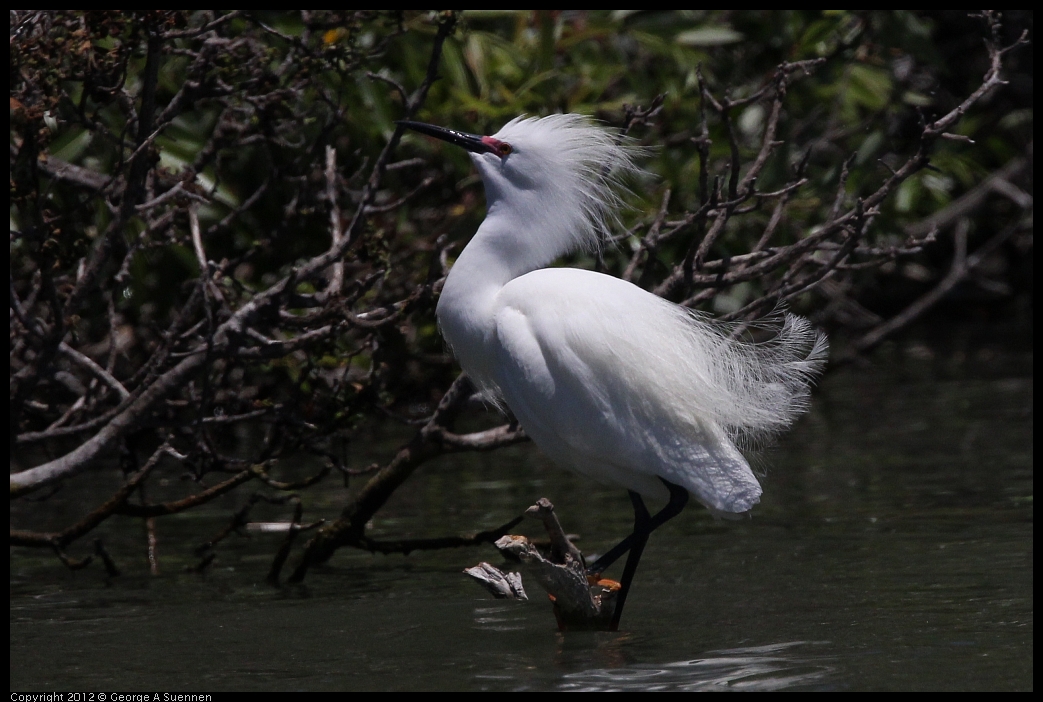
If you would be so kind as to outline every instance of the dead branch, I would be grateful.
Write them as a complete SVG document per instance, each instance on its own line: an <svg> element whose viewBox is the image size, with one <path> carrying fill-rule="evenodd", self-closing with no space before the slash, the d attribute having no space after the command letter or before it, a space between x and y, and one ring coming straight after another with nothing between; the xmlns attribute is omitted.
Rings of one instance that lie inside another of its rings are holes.
<svg viewBox="0 0 1043 702"><path fill-rule="evenodd" d="M510 420L492 428L461 434L455 421L472 405L473 389L463 375L452 380L451 358L433 342L432 311L457 245L455 212L474 210L475 188L452 183L442 165L396 156L401 129L387 129L381 148L368 148L376 131L354 131L354 103L337 90L353 75L371 89L385 90L406 119L416 116L436 80L444 42L453 33L459 15L435 14L423 81L410 93L401 77L365 70L391 38L410 31L397 14L382 30L380 16L349 10L297 37L265 25L254 14L204 12L155 14L167 24L135 25L138 15L117 16L105 35L142 36L141 44L97 52L97 42L76 42L83 56L67 54L84 86L76 95L12 71L12 208L21 230L11 232L11 429L15 451L44 448L53 459L37 464L12 458L11 498L53 488L122 452L145 464L153 481L172 465L188 467L199 491L179 500L155 503L145 500L146 470L126 467L121 489L77 524L47 535L11 529L11 544L49 547L70 567L86 567L92 557L75 560L64 549L114 513L150 520L183 512L252 481L285 492L307 489L336 469L347 478L370 476L335 519L306 521L296 496L292 520L266 526L285 534L268 574L277 583L298 533L313 530L289 579L298 581L342 545L393 554L490 542L515 523L476 535L373 540L365 527L393 493L428 460L459 451L488 451L528 440L523 429ZM924 116L901 152L869 170L841 160L859 149L840 140L855 139L869 123L835 125L809 142L788 122L793 95L825 60L783 62L736 99L697 72L700 110L680 127L662 94L645 105L626 105L616 123L698 158L697 193L667 182L651 210L610 241L634 243L626 253L606 251L597 265L692 308L728 296L728 319L746 320L817 289L827 298L825 314L860 320L852 353L869 348L916 318L1009 242L1024 246L1017 222L979 241L963 225L976 212L999 201L1030 222L1032 145L955 201L912 224L891 223L886 201L943 149L971 149L974 144L954 131L962 117L1004 85L1002 71L1018 41L1002 46L998 14L983 13L989 67L971 94L933 120ZM925 251L952 231L956 252L944 280L890 320L862 308L856 298L860 274ZM359 416L385 416L418 429L392 456L368 467L350 466L350 452L335 447L359 437ZM19 15L11 55L24 45L36 52L81 18L60 11ZM211 130L182 165L171 166L169 145L185 122L205 122ZM318 474L275 481L267 471L276 462L302 453L325 459ZM258 433L248 460L233 460L220 452L226 434L246 428ZM91 138L84 156L54 157L51 135L76 130ZM252 500L209 545L200 569L215 558L214 546L230 534L259 530L247 520ZM172 96L160 88L160 75L175 57L183 65L182 79ZM350 27L373 20L375 45L352 45ZM757 105L756 133L742 134L739 111ZM833 172L823 194L820 151L829 151ZM779 177L778 160L790 149L796 164ZM94 548L110 574L118 571L100 544ZM559 561L582 559L558 541ZM326 41L326 27L342 26L335 41ZM186 257L190 274L170 274ZM152 292L143 281L153 275L160 281Z"/></svg>
<svg viewBox="0 0 1043 702"><path fill-rule="evenodd" d="M875 327L852 343L852 352L862 352L876 345L886 337L909 324L937 303L954 287L1012 236L1019 229L1020 223L1012 223L993 236L984 244L978 247L972 255L967 256L967 224L957 225L955 233L956 249L950 271L935 287L901 312ZM850 360L850 356L838 358L840 362Z"/></svg>

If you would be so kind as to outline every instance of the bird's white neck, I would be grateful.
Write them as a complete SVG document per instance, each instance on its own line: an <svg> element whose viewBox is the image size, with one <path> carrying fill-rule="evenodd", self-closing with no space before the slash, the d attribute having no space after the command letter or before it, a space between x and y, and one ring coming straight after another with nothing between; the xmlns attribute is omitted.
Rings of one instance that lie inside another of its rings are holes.
<svg viewBox="0 0 1043 702"><path fill-rule="evenodd" d="M508 223L520 221L493 205L488 216L458 258L445 281L437 306L437 315L442 332L464 369L480 385L488 385L493 382L486 348L494 333L495 296L508 282L549 262L532 255L532 247L525 247L525 238L532 233L517 230Z"/></svg>

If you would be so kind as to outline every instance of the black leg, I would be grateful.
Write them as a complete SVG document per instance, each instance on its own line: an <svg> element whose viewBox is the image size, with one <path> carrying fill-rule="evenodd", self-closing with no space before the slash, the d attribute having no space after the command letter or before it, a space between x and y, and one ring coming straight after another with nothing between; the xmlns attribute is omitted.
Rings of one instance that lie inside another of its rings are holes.
<svg viewBox="0 0 1043 702"><path fill-rule="evenodd" d="M635 502L635 531L607 552L599 557L592 565L587 568L587 572L592 575L598 575L602 573L623 555L629 551L636 542L642 531L645 537L657 528L680 513L687 504L689 497L687 490L660 478L670 492L670 498L668 504L655 515L647 519L642 529L638 529L637 506ZM641 501L641 508L647 517L647 510Z"/></svg>
<svg viewBox="0 0 1043 702"><path fill-rule="evenodd" d="M615 609L610 624L610 631L617 630L628 593L642 554L650 534L661 525L681 512L687 503L689 495L686 489L663 480L670 492L670 499L667 505L654 516L650 516L642 498L635 492L629 492L635 513L635 524L633 532L619 544L601 557L588 569L588 573L599 574L616 560L625 552L629 551L617 596Z"/></svg>
<svg viewBox="0 0 1043 702"><path fill-rule="evenodd" d="M636 570L650 533L648 526L651 521L651 517L639 494L629 490L629 494L635 513L635 523L632 535L637 537L633 544L631 545L620 583L620 589L617 594L615 607L609 628L610 631L617 631L624 605Z"/></svg>

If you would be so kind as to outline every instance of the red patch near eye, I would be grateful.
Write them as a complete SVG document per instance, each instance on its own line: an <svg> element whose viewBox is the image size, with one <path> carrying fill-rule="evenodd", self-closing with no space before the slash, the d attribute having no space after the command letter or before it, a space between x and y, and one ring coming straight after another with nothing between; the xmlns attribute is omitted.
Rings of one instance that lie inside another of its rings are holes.
<svg viewBox="0 0 1043 702"><path fill-rule="evenodd" d="M502 157L509 155L514 150L509 143L487 136L483 136L481 139L482 143L491 148L494 152Z"/></svg>

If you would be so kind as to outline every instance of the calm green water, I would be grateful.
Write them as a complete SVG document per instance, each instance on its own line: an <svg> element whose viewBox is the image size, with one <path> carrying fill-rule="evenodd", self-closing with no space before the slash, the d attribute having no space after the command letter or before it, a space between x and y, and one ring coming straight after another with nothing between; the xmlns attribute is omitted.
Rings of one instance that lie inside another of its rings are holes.
<svg viewBox="0 0 1043 702"><path fill-rule="evenodd" d="M140 523L115 519L101 532L125 574L107 582L99 566L70 574L49 555L15 548L11 553L11 689L64 691L456 689L466 690L729 689L1032 689L1033 596L1032 361L1030 338L1020 350L978 343L903 344L879 355L870 367L842 369L828 376L816 394L812 411L777 449L763 456L765 497L751 520L716 522L702 509L693 507L651 537L619 633L557 633L549 605L533 582L528 603L494 601L459 572L481 560L500 562L492 547L386 557L343 550L298 588L272 589L262 583L279 537L232 539L223 546L206 576L185 574L191 547L213 534L243 498L231 498L210 512L159 521L161 575L147 575ZM581 548L596 553L627 533L631 517L626 494L559 472L529 446L505 452L447 459L424 467L375 521L374 537L441 535L501 524L543 495L553 500L568 531L582 534ZM309 497L307 518L335 515L344 489L331 483L329 491ZM25 526L31 503L12 504L13 521Z"/></svg>

